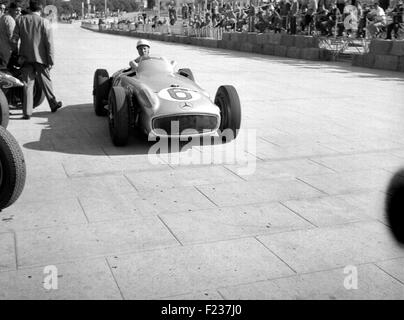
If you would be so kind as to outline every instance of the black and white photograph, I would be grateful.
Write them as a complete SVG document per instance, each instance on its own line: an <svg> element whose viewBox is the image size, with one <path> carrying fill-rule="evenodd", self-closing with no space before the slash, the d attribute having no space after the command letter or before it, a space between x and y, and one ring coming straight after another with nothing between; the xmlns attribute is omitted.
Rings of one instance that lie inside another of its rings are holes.
<svg viewBox="0 0 404 320"><path fill-rule="evenodd" d="M159 301L161 319L210 318L257 319L247 315L245 301L404 300L404 0L0 0L0 300L106 300Z"/></svg>

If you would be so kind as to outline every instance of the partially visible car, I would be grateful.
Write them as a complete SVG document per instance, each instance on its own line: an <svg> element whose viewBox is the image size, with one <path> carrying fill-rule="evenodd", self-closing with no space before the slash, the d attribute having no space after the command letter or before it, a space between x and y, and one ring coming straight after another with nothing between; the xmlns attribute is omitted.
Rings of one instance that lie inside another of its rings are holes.
<svg viewBox="0 0 404 320"><path fill-rule="evenodd" d="M26 173L26 166L23 153L17 141L6 128L9 120L9 109L6 97L0 88L0 211L14 203L19 197L25 185Z"/></svg>

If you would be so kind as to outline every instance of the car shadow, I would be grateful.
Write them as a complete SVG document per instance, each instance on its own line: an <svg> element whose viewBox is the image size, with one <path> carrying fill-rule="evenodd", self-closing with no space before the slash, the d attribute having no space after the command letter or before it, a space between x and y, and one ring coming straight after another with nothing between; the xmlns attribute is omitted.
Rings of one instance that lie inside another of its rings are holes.
<svg viewBox="0 0 404 320"><path fill-rule="evenodd" d="M185 152L194 147L205 145L209 145L222 144L216 139L194 139L190 141L181 141L173 139L158 139L149 141L147 135L135 129L131 129L129 141L127 145L122 147L117 147L113 145L110 136L107 117L99 117L95 115L92 104L77 104L64 107L56 112L34 110L33 114L30 121L36 126L41 126L40 138L36 141L30 141L23 144L26 149L73 154L97 156L147 155L153 146L157 143L165 148L154 148L159 153ZM15 110L10 120L19 120L22 114Z"/></svg>

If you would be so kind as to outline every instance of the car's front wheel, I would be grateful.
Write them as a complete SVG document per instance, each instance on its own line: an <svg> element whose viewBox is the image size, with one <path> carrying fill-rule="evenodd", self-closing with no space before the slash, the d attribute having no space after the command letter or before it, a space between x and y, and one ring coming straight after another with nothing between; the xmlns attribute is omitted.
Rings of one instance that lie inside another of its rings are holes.
<svg viewBox="0 0 404 320"><path fill-rule="evenodd" d="M221 119L219 128L222 138L229 142L234 139L237 135L240 128L241 120L241 107L239 97L236 90L233 86L229 85L225 85L219 87L216 94L214 102L220 109L220 117Z"/></svg>
<svg viewBox="0 0 404 320"><path fill-rule="evenodd" d="M98 116L107 116L107 111L104 107L107 103L110 86L110 82L108 72L104 69L97 69L95 72L93 82L93 102L95 114Z"/></svg>
<svg viewBox="0 0 404 320"><path fill-rule="evenodd" d="M0 126L0 210L6 208L15 202L21 194L25 184L26 174L26 167L22 151L14 137L4 128Z"/></svg>
<svg viewBox="0 0 404 320"><path fill-rule="evenodd" d="M115 146L123 146L127 144L129 136L129 112L126 95L124 88L120 87L113 87L110 92L108 105L109 111L109 124L110 134L113 142Z"/></svg>
<svg viewBox="0 0 404 320"><path fill-rule="evenodd" d="M7 99L5 95L1 89L0 91L0 126L1 126L5 128L7 127L9 120L9 107Z"/></svg>

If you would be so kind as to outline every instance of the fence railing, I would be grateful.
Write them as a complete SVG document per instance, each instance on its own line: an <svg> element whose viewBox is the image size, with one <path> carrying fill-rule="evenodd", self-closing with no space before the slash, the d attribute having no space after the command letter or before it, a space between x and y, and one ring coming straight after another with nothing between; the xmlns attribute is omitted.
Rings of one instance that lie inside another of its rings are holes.
<svg viewBox="0 0 404 320"><path fill-rule="evenodd" d="M107 30L126 31L130 31L142 33L148 33L169 34L174 35L195 37L206 38L221 40L224 29L223 28L207 27L195 28L191 26L187 25L180 24L170 25L159 25L155 26L151 24L140 24L136 25L135 23L114 23L102 24L98 25L98 23L86 21L87 22L82 21L82 26L93 30Z"/></svg>

